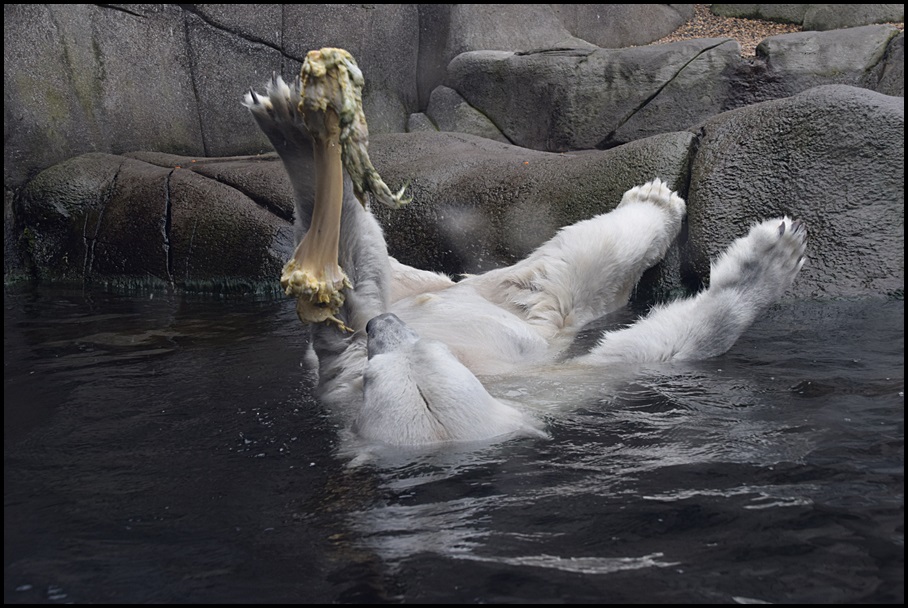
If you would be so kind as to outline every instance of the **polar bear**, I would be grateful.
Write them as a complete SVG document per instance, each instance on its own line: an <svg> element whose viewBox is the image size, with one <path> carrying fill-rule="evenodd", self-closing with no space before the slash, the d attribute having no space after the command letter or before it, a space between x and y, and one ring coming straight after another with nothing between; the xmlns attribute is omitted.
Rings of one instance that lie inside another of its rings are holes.
<svg viewBox="0 0 908 608"><path fill-rule="evenodd" d="M615 210L566 227L525 259L513 265L455 282L445 276L403 265L389 256L381 229L373 215L355 199L349 179L345 177L337 261L348 273L350 285L337 320L347 331L322 323L311 325L311 348L318 360L319 398L344 418L350 430L362 440L399 446L416 446L523 434L541 436L541 425L534 416L489 394L477 377L547 369L560 365L605 366L612 364L701 359L724 354L753 321L787 290L804 263L808 230L803 223L784 217L759 223L735 242L712 264L709 288L694 296L659 307L627 329L604 333L589 352L564 362L564 354L578 332L586 323L625 306L643 272L660 261L681 230L686 211L685 202L659 178L627 191ZM263 94L247 93L244 102L281 157L295 192L297 239L308 232L314 214L311 141L298 113L299 85L289 86L274 76Z"/></svg>

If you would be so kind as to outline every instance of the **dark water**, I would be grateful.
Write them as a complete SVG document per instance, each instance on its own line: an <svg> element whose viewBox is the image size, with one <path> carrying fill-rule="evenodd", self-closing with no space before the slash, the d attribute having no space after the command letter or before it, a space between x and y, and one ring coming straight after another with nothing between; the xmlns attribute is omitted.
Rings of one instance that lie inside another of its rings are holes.
<svg viewBox="0 0 908 608"><path fill-rule="evenodd" d="M904 307L901 301L785 303L762 320L725 356L707 362L590 374L574 371L550 377L488 382L495 393L543 409L551 441L522 439L429 452L392 452L371 465L351 469L337 453L340 432L311 396L300 330L291 301L226 301L42 291L4 294L4 602L202 602L477 603L696 602L700 603L903 602L904 590Z"/></svg>

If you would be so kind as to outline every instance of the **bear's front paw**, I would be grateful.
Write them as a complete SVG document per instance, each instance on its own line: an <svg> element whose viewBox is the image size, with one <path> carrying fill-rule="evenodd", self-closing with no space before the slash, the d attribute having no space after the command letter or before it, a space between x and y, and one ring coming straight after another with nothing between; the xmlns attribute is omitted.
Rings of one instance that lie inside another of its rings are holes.
<svg viewBox="0 0 908 608"><path fill-rule="evenodd" d="M677 193L672 191L665 182L658 178L629 190L623 195L618 207L634 204L647 203L655 206L666 212L670 217L679 222L686 215L686 203Z"/></svg>

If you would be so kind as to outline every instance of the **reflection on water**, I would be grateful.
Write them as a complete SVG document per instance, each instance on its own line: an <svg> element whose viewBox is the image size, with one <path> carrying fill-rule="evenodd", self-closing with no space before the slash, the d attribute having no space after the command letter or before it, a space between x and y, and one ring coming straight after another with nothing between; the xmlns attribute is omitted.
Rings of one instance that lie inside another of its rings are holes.
<svg viewBox="0 0 908 608"><path fill-rule="evenodd" d="M739 602L901 602L903 598L904 314L902 301L787 303L762 320L725 356L704 362L591 372L574 368L517 378L485 378L491 392L540 412L551 439L516 439L423 451L388 450L366 466L350 468L340 455L343 432L311 397L311 374L304 368L305 338L290 302L205 300L172 296L136 297L45 290L5 294L4 337L5 602Z"/></svg>

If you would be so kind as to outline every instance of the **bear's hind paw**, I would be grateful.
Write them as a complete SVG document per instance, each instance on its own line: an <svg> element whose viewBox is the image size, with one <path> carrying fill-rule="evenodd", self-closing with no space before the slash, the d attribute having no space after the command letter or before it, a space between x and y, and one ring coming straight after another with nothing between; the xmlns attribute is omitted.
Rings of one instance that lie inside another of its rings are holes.
<svg viewBox="0 0 908 608"><path fill-rule="evenodd" d="M290 86L280 76L273 72L272 77L265 87L265 94L258 93L251 88L244 96L242 104L249 109L258 124L278 151L290 145L301 145L310 146L311 142L299 108L301 86L298 76Z"/></svg>
<svg viewBox="0 0 908 608"><path fill-rule="evenodd" d="M808 231L805 222L784 217L765 221L754 226L746 236L738 239L712 265L710 283L710 289L735 288L741 290L756 290L768 295L773 299L781 296L791 284L805 262Z"/></svg>

